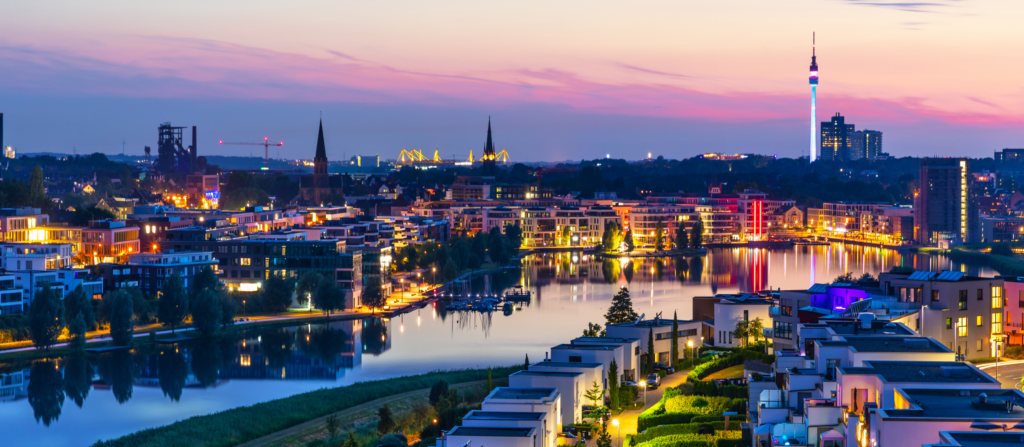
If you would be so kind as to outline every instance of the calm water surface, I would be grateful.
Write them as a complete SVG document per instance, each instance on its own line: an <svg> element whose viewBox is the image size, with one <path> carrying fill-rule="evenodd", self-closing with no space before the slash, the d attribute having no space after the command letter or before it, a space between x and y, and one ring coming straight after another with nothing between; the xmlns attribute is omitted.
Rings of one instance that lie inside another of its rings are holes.
<svg viewBox="0 0 1024 447"><path fill-rule="evenodd" d="M944 258L854 246L800 246L788 249L714 249L705 258L600 260L575 252L528 257L520 270L478 279L471 285L474 293L495 293L517 284L534 291L534 300L509 314L452 312L430 306L390 320L372 319L249 331L221 340L142 348L133 351L92 354L83 359L59 359L31 364L0 364L0 371L25 378L21 385L0 386L0 396L13 388L14 395L0 398L1 446L82 446L194 416L323 388L442 369L521 363L528 354L533 361L541 360L549 347L578 336L589 321L601 323L611 297L621 287L629 287L636 311L652 317L658 312L690 319L692 297L768 289L801 289L817 282L828 282L845 272L876 274L899 265L931 270L962 269L977 276L995 274L991 269L959 265Z"/></svg>

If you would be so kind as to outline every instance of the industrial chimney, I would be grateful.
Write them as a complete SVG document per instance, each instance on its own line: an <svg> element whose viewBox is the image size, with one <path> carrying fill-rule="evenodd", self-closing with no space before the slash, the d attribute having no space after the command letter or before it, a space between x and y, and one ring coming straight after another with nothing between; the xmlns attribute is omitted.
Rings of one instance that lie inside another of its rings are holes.
<svg viewBox="0 0 1024 447"><path fill-rule="evenodd" d="M197 126L192 126L192 144L190 148L190 171L194 172L197 166Z"/></svg>

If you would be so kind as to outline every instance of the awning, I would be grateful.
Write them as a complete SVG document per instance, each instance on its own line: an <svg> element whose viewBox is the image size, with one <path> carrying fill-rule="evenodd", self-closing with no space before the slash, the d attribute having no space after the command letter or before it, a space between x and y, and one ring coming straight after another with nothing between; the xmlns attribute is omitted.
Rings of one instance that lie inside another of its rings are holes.
<svg viewBox="0 0 1024 447"><path fill-rule="evenodd" d="M845 436L835 430L830 430L820 435L820 440L844 440Z"/></svg>
<svg viewBox="0 0 1024 447"><path fill-rule="evenodd" d="M758 435L765 434L769 434L771 430L771 428L769 424L759 426L754 429L754 434Z"/></svg>

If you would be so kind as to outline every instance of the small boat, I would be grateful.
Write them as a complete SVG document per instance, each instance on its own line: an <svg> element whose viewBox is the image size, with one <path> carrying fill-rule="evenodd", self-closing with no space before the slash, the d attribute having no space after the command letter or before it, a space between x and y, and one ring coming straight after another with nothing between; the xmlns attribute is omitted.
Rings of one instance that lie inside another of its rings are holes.
<svg viewBox="0 0 1024 447"><path fill-rule="evenodd" d="M512 288L512 290L505 295L505 299L509 301L529 301L531 298L531 293L529 290L525 290L522 286L517 285Z"/></svg>

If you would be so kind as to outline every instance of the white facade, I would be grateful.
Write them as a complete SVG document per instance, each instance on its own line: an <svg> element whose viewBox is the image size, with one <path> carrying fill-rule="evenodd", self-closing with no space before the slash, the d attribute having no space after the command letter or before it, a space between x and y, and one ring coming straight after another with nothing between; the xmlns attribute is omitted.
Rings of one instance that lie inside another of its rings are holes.
<svg viewBox="0 0 1024 447"><path fill-rule="evenodd" d="M463 417L462 425L466 427L522 428L531 428L541 435L538 447L557 447L558 436L554 430L553 421L549 420L547 413L537 412L489 412L481 410L472 410Z"/></svg>
<svg viewBox="0 0 1024 447"><path fill-rule="evenodd" d="M536 363L529 366L530 371L578 372L583 373L583 381L585 391L591 389L596 381L603 394L608 385L607 380L607 371L606 366L602 363L577 363L546 361ZM603 403L597 402L584 402L584 405L600 405Z"/></svg>
<svg viewBox="0 0 1024 447"><path fill-rule="evenodd" d="M509 377L509 386L515 388L554 388L558 390L561 397L561 419L564 424L572 424L582 422L583 415L582 407L585 403L584 395L588 386L584 378L584 374L580 372L558 372L527 370L513 373Z"/></svg>
<svg viewBox="0 0 1024 447"><path fill-rule="evenodd" d="M758 301L751 303L746 303L728 300L722 300L714 305L714 346L735 347L743 345L744 340L734 340L732 333L736 328L737 323L744 320L751 321L760 318L764 328L772 328L772 320L770 313L770 303L766 301Z"/></svg>
<svg viewBox="0 0 1024 447"><path fill-rule="evenodd" d="M640 351L644 356L648 351L647 341L650 337L649 332L653 329L655 361L669 365L671 362L672 320L659 319L657 320L645 320L638 322L611 324L606 327L607 337L635 338L640 340ZM700 329L702 324L700 321L678 320L678 340L679 358L684 358L689 341L695 347L700 347Z"/></svg>
<svg viewBox="0 0 1024 447"><path fill-rule="evenodd" d="M551 348L550 357L553 362L586 363L599 363L603 364L606 371L610 371L610 367L613 359L618 366L618 371L619 380L632 380L633 375L626 375L622 367L625 363L624 354L624 348L620 346L600 345L577 345L563 344Z"/></svg>
<svg viewBox="0 0 1024 447"><path fill-rule="evenodd" d="M559 391L554 388L528 388L496 387L482 403L482 411L507 412L542 412L547 414L549 419L553 421L556 433L561 432L563 424L562 420L561 397Z"/></svg>

